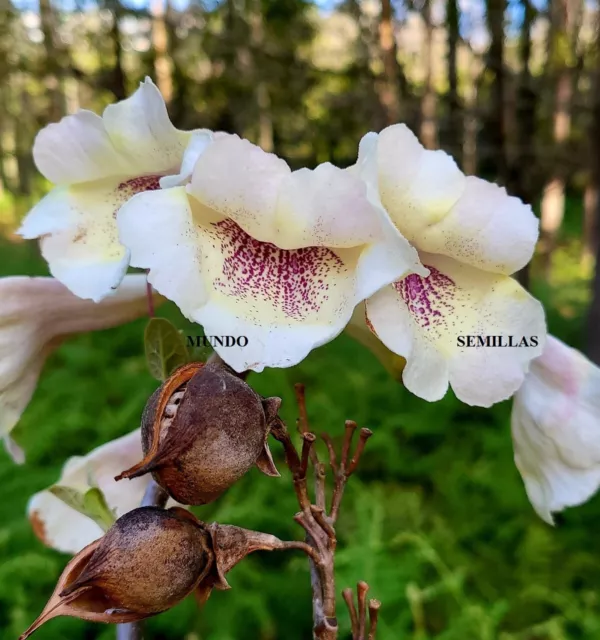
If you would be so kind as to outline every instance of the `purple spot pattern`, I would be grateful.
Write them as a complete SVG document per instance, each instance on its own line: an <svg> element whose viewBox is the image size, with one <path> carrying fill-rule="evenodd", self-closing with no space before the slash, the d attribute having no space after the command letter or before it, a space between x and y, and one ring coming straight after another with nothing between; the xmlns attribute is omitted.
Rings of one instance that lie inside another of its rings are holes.
<svg viewBox="0 0 600 640"><path fill-rule="evenodd" d="M119 184L116 191L118 205L113 213L113 217L116 217L118 210L123 203L136 194L146 191L151 191L160 189L159 181L162 175L147 175L133 178L125 181Z"/></svg>
<svg viewBox="0 0 600 640"><path fill-rule="evenodd" d="M456 286L453 280L432 266L425 265L430 271L429 277L423 277L416 274L411 274L402 280L394 283L395 288L401 296L415 320L421 328L432 328L447 324L448 319L454 312L454 301Z"/></svg>
<svg viewBox="0 0 600 640"><path fill-rule="evenodd" d="M243 300L259 299L282 311L285 316L296 321L301 321L320 310L330 299L331 287L336 287L331 275L348 274L348 268L334 252L325 247L310 247L293 250L283 250L272 244L258 241L246 233L233 220L227 219L211 225L215 231L217 240L220 244L220 252L224 256L223 277L215 280L214 286L221 289L224 294Z"/></svg>

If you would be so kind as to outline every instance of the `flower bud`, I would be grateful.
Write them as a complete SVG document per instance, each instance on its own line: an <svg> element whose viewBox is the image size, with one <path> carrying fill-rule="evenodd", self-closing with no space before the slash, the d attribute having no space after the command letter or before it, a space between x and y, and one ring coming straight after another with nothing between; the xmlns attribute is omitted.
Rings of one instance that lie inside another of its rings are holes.
<svg viewBox="0 0 600 640"><path fill-rule="evenodd" d="M266 475L278 476L266 439L281 403L279 398L262 398L226 366L220 363L207 364L195 363L180 368L149 398L142 417L142 443L145 457L142 461L116 478L134 478L151 471L157 483L181 504L202 505L214 500L255 465Z"/></svg>
<svg viewBox="0 0 600 640"><path fill-rule="evenodd" d="M118 519L105 535L85 548L71 560L63 572L51 598L40 616L19 640L25 640L44 623L57 616L71 616L92 621L114 623L134 622L169 609L191 593L213 568L214 562L212 535L208 528L190 513L179 507L168 510L155 507L142 507L129 512Z"/></svg>

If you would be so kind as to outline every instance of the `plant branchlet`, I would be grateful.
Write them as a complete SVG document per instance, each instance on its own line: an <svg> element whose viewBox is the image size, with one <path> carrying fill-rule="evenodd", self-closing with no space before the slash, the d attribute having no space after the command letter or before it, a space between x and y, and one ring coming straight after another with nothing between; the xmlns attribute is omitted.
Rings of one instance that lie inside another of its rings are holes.
<svg viewBox="0 0 600 640"><path fill-rule="evenodd" d="M287 464L291 471L300 511L293 518L306 531L306 543L314 549L316 555L310 557L311 581L313 593L313 635L316 640L335 640L338 636L338 623L336 613L336 596L334 559L337 543L335 526L347 482L358 466L367 440L373 433L365 427L359 430L358 444L352 455L351 450L357 423L347 420L339 459L332 438L327 434L321 435L329 452L329 465L333 474L334 482L330 507L327 511L325 465L320 462L314 445L317 438L310 428L306 406L304 385L296 384L295 389L299 410L297 427L302 439L302 448L299 454L283 421L279 418L272 427L270 434L282 444ZM310 497L307 478L309 460L312 465L314 474L314 503ZM376 630L376 616L372 630L374 639ZM367 640L356 635L352 640Z"/></svg>

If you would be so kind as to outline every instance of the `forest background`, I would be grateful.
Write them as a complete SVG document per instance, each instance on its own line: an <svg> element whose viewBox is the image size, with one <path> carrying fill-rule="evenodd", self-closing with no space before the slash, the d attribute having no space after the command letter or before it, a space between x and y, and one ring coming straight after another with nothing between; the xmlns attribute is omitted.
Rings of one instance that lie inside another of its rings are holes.
<svg viewBox="0 0 600 640"><path fill-rule="evenodd" d="M494 179L534 206L541 219L542 236L532 266L518 276L546 306L550 331L600 363L600 267L594 277L600 225L600 4L586 0L350 0L339 2L296 0L137 0L132 4L116 0L0 0L0 275L47 274L35 243L23 243L14 233L20 219L49 187L36 172L30 152L39 128L81 108L97 110L130 94L147 74L157 82L178 128L206 127L237 133L284 157L294 168L329 161L344 167L355 160L358 140L365 133L399 121L407 122L427 147L450 151L466 173ZM375 431L356 479L351 483L340 524L339 588L366 579L382 603L380 640L572 640L600 638L600 497L559 517L555 530L540 521L530 507L512 458L508 401L489 410L468 408L449 394L442 402L430 405L407 393L366 350L344 335L294 368L250 375L249 382L263 394L282 396L284 418L294 422L293 382L306 383L310 418L315 429L342 433L344 419L351 418ZM136 428L144 402L156 385L144 367L141 320L125 327L74 338L51 356L38 389L14 436L27 452L27 463L19 468L0 450L0 638L16 638L38 614L67 558L43 547L32 533L24 512L29 495L56 481L64 460ZM231 573L232 592L216 592L200 615L191 600L148 623L147 640L299 640L310 636L310 585L304 558L274 554L251 557ZM298 538L290 477L275 481L252 472L215 504L200 510L201 517ZM38 639L109 640L115 629L61 618L39 630ZM168 304L159 310L191 333L198 333Z"/></svg>

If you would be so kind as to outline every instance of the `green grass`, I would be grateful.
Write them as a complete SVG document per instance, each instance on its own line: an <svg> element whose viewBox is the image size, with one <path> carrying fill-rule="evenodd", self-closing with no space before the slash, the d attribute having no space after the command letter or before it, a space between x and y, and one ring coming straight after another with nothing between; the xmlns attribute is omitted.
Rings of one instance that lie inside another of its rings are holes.
<svg viewBox="0 0 600 640"><path fill-rule="evenodd" d="M284 419L294 422L293 382L305 382L312 427L340 436L345 419L351 418L375 431L357 476L350 482L339 525L338 591L364 578L382 603L380 640L574 640L600 638L600 609L597 592L600 581L600 540L597 535L600 498L560 516L555 530L538 520L529 504L514 464L509 426L510 403L504 403L489 410L469 409L450 394L441 402L431 405L413 396L392 380L371 354L345 336L311 354L299 367L250 375L249 381L261 394L282 396ZM40 611L68 557L44 548L32 533L24 513L29 496L56 480L64 460L136 428L146 398L156 386L145 369L142 347L143 319L124 327L73 338L49 359L34 397L14 435L27 452L27 464L18 468L0 451L0 639L17 638ZM232 591L215 593L200 613L192 600L148 622L146 639L299 640L310 637L310 590L306 559L290 554L257 554L237 566L229 575ZM291 519L297 508L289 476L273 480L253 471L214 504L197 511L203 518L271 532L285 538L300 538L301 532ZM580 347L587 281L582 277L571 289L565 314L561 290L535 283L534 291L546 301L551 332ZM82 640L114 638L113 628L61 617L40 629L36 638ZM13 245L0 244L1 275L46 273L34 244ZM348 616L340 602L342 639L348 639ZM171 305L160 310L183 326L183 321ZM281 452L275 442L272 448L282 469Z"/></svg>

